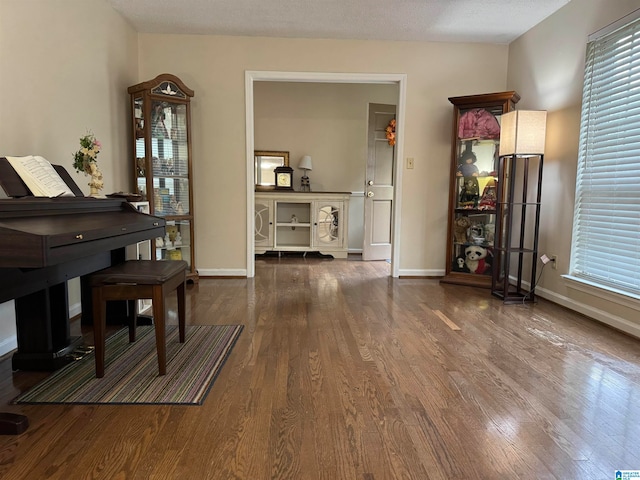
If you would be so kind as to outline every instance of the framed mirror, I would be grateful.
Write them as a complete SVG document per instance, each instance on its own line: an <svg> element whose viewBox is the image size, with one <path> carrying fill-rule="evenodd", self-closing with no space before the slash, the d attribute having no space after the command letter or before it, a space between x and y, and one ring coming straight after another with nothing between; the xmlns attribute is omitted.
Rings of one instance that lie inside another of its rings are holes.
<svg viewBox="0 0 640 480"><path fill-rule="evenodd" d="M275 179L274 168L281 166L289 166L289 152L281 151L260 151L256 150L254 153L255 167L255 171L254 173L256 188L264 188L275 187Z"/></svg>

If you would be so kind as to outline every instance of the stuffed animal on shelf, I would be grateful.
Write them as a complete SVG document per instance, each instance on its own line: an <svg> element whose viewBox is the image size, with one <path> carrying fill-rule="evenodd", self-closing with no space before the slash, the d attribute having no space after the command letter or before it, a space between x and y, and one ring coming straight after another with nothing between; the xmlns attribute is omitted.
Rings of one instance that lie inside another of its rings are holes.
<svg viewBox="0 0 640 480"><path fill-rule="evenodd" d="M455 220L454 231L454 238L455 242L460 243L467 243L467 231L471 225L471 221L468 216L460 216Z"/></svg>
<svg viewBox="0 0 640 480"><path fill-rule="evenodd" d="M470 273L469 269L466 266L465 262L465 258L461 257L456 257L453 262L452 267L452 271L457 272L459 272Z"/></svg>
<svg viewBox="0 0 640 480"><path fill-rule="evenodd" d="M459 207L464 208L471 209L476 207L479 199L479 185L477 177L464 177L464 181L461 187L459 199Z"/></svg>
<svg viewBox="0 0 640 480"><path fill-rule="evenodd" d="M487 258L489 253L488 249L478 245L472 245L465 248L465 264L471 273L482 274L490 274L491 266Z"/></svg>
<svg viewBox="0 0 640 480"><path fill-rule="evenodd" d="M482 210L489 209L495 209L496 207L497 196L496 191L496 183L494 179L490 179L487 183L483 191L483 193L479 203L478 208Z"/></svg>
<svg viewBox="0 0 640 480"><path fill-rule="evenodd" d="M178 232L178 227L175 225L167 225L165 228L166 233L171 243L174 242Z"/></svg>
<svg viewBox="0 0 640 480"><path fill-rule="evenodd" d="M476 108L465 112L460 117L458 128L458 135L460 139L480 138L493 139L499 138L500 134L500 126L495 116L485 109L481 108Z"/></svg>
<svg viewBox="0 0 640 480"><path fill-rule="evenodd" d="M472 150L472 142L468 141L465 145L465 151L461 155L458 160L458 166L456 174L458 176L468 177L475 176L479 176L479 170L475 163L477 162L477 158L475 154Z"/></svg>

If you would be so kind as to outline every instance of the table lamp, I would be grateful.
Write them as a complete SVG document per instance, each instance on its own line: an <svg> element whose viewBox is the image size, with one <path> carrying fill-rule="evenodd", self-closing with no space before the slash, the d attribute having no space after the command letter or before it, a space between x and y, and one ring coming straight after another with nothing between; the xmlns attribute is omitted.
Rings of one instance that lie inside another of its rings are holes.
<svg viewBox="0 0 640 480"><path fill-rule="evenodd" d="M301 177L301 191L310 191L310 181L307 172L312 169L312 163L311 156L305 154L301 159L299 163L298 168L303 169L305 173L303 177Z"/></svg>

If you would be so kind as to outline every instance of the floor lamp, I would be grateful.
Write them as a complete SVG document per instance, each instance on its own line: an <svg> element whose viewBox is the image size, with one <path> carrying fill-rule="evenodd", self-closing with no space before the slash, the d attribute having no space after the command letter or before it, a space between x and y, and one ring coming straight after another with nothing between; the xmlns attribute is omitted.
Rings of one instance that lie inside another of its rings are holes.
<svg viewBox="0 0 640 480"><path fill-rule="evenodd" d="M536 270L538 255L538 242L542 176L546 129L546 111L515 111L501 115L501 128L499 152L498 188L496 228L492 277L492 295L502 298L505 303L535 302Z"/></svg>

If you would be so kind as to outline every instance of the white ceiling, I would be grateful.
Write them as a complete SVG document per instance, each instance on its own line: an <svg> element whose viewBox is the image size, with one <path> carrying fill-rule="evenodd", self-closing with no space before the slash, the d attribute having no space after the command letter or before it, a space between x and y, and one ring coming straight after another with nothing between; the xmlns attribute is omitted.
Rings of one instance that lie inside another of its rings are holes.
<svg viewBox="0 0 640 480"><path fill-rule="evenodd" d="M250 36L410 41L473 42L508 44L569 2L571 0L106 0L141 33L233 35Z"/></svg>

